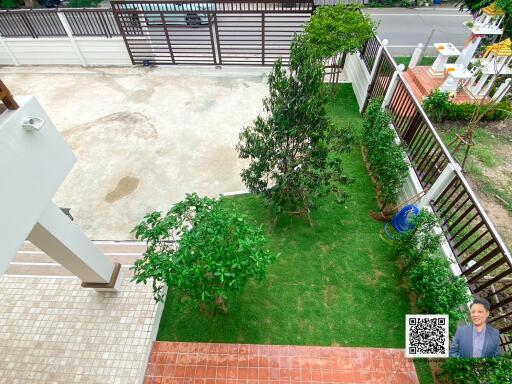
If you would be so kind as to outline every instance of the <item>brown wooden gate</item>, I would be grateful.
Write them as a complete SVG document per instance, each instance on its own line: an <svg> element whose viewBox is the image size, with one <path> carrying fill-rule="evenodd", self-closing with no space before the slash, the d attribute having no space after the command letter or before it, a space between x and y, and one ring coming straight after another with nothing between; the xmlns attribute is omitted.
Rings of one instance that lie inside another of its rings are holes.
<svg viewBox="0 0 512 384"><path fill-rule="evenodd" d="M256 1L219 1L193 2L188 0L184 2L175 3L164 1L112 1L112 8L117 23L125 42L133 64L160 65L193 64L198 65L272 65L278 57L288 64L289 56L289 47L294 35L303 31L303 24L310 19L313 9L313 1L299 2L262 0Z"/></svg>

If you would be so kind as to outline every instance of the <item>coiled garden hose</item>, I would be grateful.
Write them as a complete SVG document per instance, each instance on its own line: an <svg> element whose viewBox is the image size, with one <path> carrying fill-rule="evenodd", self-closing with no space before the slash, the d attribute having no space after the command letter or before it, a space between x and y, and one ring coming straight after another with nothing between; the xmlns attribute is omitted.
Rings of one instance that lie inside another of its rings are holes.
<svg viewBox="0 0 512 384"><path fill-rule="evenodd" d="M401 234L414 228L414 225L412 220L414 216L419 215L419 210L416 206L412 205L406 205L392 218L391 222L386 223L384 230L386 234L389 238L397 241L398 237L392 234L388 229L388 225L391 224L396 231Z"/></svg>

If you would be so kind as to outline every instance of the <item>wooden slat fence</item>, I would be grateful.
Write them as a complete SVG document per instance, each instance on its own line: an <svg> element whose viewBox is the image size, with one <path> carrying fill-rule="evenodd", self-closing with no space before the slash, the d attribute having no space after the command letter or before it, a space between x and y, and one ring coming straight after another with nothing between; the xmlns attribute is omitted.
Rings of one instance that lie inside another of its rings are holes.
<svg viewBox="0 0 512 384"><path fill-rule="evenodd" d="M438 198L429 203L438 218L443 232L472 293L487 298L491 303L492 317L489 321L502 332L502 344L507 350L512 350L512 259L510 253L479 202L456 162L447 149L400 72L398 82L387 107L392 116L394 125L398 135L404 144L411 164L423 188L430 188L450 162L456 169L454 179ZM388 50L384 46L380 56L368 53L368 49L360 56L366 66L374 57L375 74L369 87L365 106L371 100L385 95L391 83L390 79L397 66ZM371 47L372 52L378 52L378 48ZM390 64L393 70L390 75Z"/></svg>

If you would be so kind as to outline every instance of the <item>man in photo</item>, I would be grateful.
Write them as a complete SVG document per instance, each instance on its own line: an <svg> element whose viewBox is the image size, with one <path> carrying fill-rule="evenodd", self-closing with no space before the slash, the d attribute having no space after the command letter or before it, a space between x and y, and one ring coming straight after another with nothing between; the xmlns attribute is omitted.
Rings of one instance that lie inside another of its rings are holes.
<svg viewBox="0 0 512 384"><path fill-rule="evenodd" d="M449 357L468 358L495 357L501 355L500 346L499 331L488 324L486 322L490 314L490 304L488 300L481 298L475 298L472 303L470 308L470 312L472 324L459 326L457 330L449 350Z"/></svg>

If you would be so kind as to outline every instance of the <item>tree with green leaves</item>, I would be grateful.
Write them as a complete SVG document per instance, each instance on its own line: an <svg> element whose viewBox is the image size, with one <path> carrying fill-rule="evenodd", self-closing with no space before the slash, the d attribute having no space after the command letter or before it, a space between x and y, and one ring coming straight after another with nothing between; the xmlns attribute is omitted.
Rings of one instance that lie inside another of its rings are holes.
<svg viewBox="0 0 512 384"><path fill-rule="evenodd" d="M302 38L308 44L309 48L317 58L323 61L332 68L331 81L335 83L339 73L342 71L346 55L360 51L366 42L374 37L376 30L376 25L369 16L361 12L359 5L346 5L339 3L334 6L323 6L316 8L315 12L311 19L307 24Z"/></svg>
<svg viewBox="0 0 512 384"><path fill-rule="evenodd" d="M190 304L199 309L206 315L215 315L218 311L227 312L227 300L236 292L242 291L247 281L252 278L263 279L268 265L275 261L276 256L265 249L265 240L262 227L255 227L246 222L246 218L235 210L226 207L221 199L202 198L195 194L188 194L184 200L176 204L164 215L160 212L151 212L133 230L137 239L146 241L148 247L142 259L137 260L132 268L135 282L146 284L151 280L155 301L163 301L166 287L179 296L181 305Z"/></svg>
<svg viewBox="0 0 512 384"><path fill-rule="evenodd" d="M17 6L19 5L17 0L0 0L0 9L11 9L19 7Z"/></svg>
<svg viewBox="0 0 512 384"><path fill-rule="evenodd" d="M333 6L322 6L317 8L313 16L305 28L304 37L319 59L325 59L335 56L339 53L354 53L362 48L366 42L375 36L376 29L376 25L369 15L362 13L359 5L345 5L341 2Z"/></svg>
<svg viewBox="0 0 512 384"><path fill-rule="evenodd" d="M343 200L344 194L340 187L348 182L343 172L341 154L349 150L353 141L350 130L338 128L331 123L326 112L327 93L323 80L323 66L302 38L297 37L292 41L290 72L284 70L281 60L278 60L268 78L269 96L264 99L264 114L257 117L253 124L244 128L239 137L237 148L240 157L251 161L248 167L241 172L242 179L251 192L263 194L270 205L277 213L286 212L307 216L311 225L310 212L316 198L329 192L338 193L339 198Z"/></svg>
<svg viewBox="0 0 512 384"><path fill-rule="evenodd" d="M69 5L69 7L74 8L78 8L97 7L101 2L101 0L70 0Z"/></svg>

